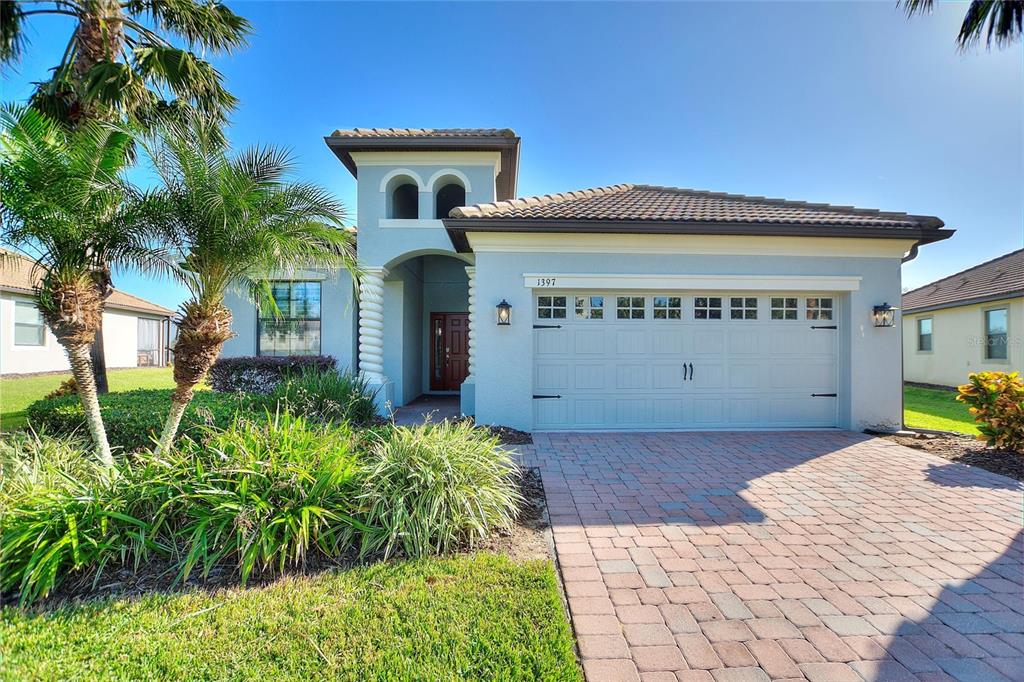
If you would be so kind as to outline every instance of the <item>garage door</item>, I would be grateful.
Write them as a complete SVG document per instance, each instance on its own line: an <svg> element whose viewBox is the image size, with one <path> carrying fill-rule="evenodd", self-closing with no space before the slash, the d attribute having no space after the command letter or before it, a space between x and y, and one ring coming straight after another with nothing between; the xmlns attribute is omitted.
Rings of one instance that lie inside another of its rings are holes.
<svg viewBox="0 0 1024 682"><path fill-rule="evenodd" d="M534 296L534 428L540 430L832 427L837 424L838 345L838 295L827 293L737 293L669 292L660 293L542 292Z"/></svg>

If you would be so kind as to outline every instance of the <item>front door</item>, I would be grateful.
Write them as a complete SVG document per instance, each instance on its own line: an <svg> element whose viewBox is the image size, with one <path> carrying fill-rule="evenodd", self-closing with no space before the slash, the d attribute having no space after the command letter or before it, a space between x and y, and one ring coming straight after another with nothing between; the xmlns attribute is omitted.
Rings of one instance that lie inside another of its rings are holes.
<svg viewBox="0 0 1024 682"><path fill-rule="evenodd" d="M430 390L435 391L457 391L468 375L468 336L469 330L468 313L431 313L430 319L431 329L431 345Z"/></svg>

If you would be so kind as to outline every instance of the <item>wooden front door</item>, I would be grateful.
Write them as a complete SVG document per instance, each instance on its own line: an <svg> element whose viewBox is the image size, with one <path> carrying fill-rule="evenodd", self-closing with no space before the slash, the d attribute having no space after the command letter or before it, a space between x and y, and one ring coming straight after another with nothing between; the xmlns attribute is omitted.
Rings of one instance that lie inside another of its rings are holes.
<svg viewBox="0 0 1024 682"><path fill-rule="evenodd" d="M431 313L430 320L431 338L430 389L434 391L457 391L468 375L468 338L469 330L468 313Z"/></svg>

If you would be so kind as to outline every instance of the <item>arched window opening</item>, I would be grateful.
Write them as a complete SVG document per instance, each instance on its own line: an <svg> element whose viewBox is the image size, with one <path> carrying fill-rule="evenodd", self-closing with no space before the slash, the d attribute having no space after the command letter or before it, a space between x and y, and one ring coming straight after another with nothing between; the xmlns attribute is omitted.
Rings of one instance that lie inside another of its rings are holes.
<svg viewBox="0 0 1024 682"><path fill-rule="evenodd" d="M460 184L451 182L441 187L437 192L435 200L435 218L439 219L448 218L451 210L456 207L464 206L466 201L466 189Z"/></svg>
<svg viewBox="0 0 1024 682"><path fill-rule="evenodd" d="M415 184L408 182L406 178L398 179L390 194L389 218L396 219L418 219L419 188Z"/></svg>

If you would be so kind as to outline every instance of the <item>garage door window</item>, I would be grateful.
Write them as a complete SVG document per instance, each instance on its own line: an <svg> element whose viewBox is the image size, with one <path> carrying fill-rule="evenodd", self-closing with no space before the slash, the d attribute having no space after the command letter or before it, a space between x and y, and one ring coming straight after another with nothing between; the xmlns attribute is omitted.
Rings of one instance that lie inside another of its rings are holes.
<svg viewBox="0 0 1024 682"><path fill-rule="evenodd" d="M655 296L653 300L653 315L654 319L659 319L682 320L682 308L681 297L661 296Z"/></svg>
<svg viewBox="0 0 1024 682"><path fill-rule="evenodd" d="M540 319L566 319L566 296L540 296L537 300L537 317Z"/></svg>
<svg viewBox="0 0 1024 682"><path fill-rule="evenodd" d="M645 297L627 297L621 296L616 298L616 306L617 310L616 315L618 319L645 319Z"/></svg>
<svg viewBox="0 0 1024 682"><path fill-rule="evenodd" d="M575 314L577 319L603 319L604 296L575 296Z"/></svg>
<svg viewBox="0 0 1024 682"><path fill-rule="evenodd" d="M757 320L757 297L732 297L730 300L730 318L733 320Z"/></svg>
<svg viewBox="0 0 1024 682"><path fill-rule="evenodd" d="M833 298L808 298L806 301L806 319L811 320L833 320Z"/></svg>
<svg viewBox="0 0 1024 682"><path fill-rule="evenodd" d="M719 297L694 297L694 318L701 320L718 320L722 319L722 299Z"/></svg>
<svg viewBox="0 0 1024 682"><path fill-rule="evenodd" d="M798 302L798 298L771 297L771 320L797 320Z"/></svg>

